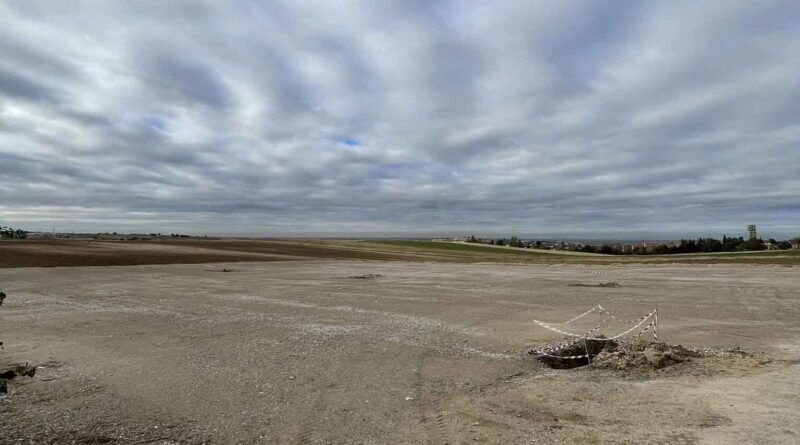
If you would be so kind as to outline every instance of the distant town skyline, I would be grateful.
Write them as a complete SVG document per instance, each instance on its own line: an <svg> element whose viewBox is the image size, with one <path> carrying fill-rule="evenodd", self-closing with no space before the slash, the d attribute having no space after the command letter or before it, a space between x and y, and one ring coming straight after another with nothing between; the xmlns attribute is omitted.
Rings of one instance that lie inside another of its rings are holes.
<svg viewBox="0 0 800 445"><path fill-rule="evenodd" d="M670 239L691 236L747 235L746 224L756 223L762 237L786 238L800 236L800 2L626 2L438 1L252 2L248 1L82 2L11 0L0 5L0 224L40 231L180 233L239 236L433 237L462 235L618 239Z"/></svg>
<svg viewBox="0 0 800 445"><path fill-rule="evenodd" d="M89 230L85 227L73 230L53 228L49 230L34 229L30 232L45 234L55 233L59 235L72 234L146 235L155 234L168 237L172 234L183 236L193 236L273 238L371 238L417 238L421 239L444 238L457 238L473 235L479 238L490 239L502 239L514 236L527 240L600 241L630 242L653 241L676 241L682 239L736 237L748 238L747 230L730 229L668 232L638 232L634 231L620 232L587 231L575 232L535 232L513 231L509 232L453 231L428 231L397 233L375 232L363 232L355 235L348 231L337 232L333 231L308 232L308 230L264 233L254 232L223 232L191 230L187 231L163 230L145 230L141 228L121 231L111 230ZM780 240L790 240L800 237L797 233L769 230L763 234L759 228L758 237L765 240L772 238Z"/></svg>

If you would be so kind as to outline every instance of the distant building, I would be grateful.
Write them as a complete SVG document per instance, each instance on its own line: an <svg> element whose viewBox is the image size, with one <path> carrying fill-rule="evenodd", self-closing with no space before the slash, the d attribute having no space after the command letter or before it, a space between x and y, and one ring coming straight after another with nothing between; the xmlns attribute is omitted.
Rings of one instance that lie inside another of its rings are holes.
<svg viewBox="0 0 800 445"><path fill-rule="evenodd" d="M748 224L747 228L749 235L749 239L756 239L758 238L757 233L757 229L755 224Z"/></svg>

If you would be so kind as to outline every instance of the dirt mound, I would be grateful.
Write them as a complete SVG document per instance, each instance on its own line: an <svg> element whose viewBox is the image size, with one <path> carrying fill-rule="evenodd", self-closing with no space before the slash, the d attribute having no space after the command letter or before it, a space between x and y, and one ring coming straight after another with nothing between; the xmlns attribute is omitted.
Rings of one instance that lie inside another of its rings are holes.
<svg viewBox="0 0 800 445"><path fill-rule="evenodd" d="M606 348L594 357L592 364L597 368L621 370L657 370L675 364L684 362L703 356L698 352L679 345L669 345L665 343L650 342L642 340L636 340L629 343L619 344L612 348Z"/></svg>
<svg viewBox="0 0 800 445"><path fill-rule="evenodd" d="M384 276L380 274L374 274L368 273L370 274L365 274L349 276L348 278L353 279L374 279L381 278Z"/></svg>
<svg viewBox="0 0 800 445"><path fill-rule="evenodd" d="M759 366L770 362L773 358L761 352L744 350L739 347L724 348L688 347L657 342L651 342L640 338L627 342L618 342L611 339L596 339L565 340L549 344L541 348L529 350L528 354L535 356L539 362L553 369L571 369L590 365L594 368L634 373L648 373L697 359L703 359L690 368L679 368L679 372L698 372L705 368L706 374L710 368L725 369L732 367L753 366Z"/></svg>
<svg viewBox="0 0 800 445"><path fill-rule="evenodd" d="M641 371L658 370L675 364L689 361L693 358L706 357L731 357L742 356L745 352L738 350L719 350L703 348L699 349L637 339L630 342L620 343L613 340L607 340L580 339L574 341L553 343L542 348L530 350L528 354L535 355L540 362L554 369L568 369L585 366L590 364L597 368L630 371L636 370Z"/></svg>
<svg viewBox="0 0 800 445"><path fill-rule="evenodd" d="M569 286L578 287L590 287L613 288L617 288L622 286L616 282L604 282L602 283L591 284L589 283L575 283L569 284Z"/></svg>

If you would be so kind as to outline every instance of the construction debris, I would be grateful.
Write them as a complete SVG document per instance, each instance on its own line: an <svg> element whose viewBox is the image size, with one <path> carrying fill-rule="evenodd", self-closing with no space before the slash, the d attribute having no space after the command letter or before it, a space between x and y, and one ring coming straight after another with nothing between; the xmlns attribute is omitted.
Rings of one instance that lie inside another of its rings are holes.
<svg viewBox="0 0 800 445"><path fill-rule="evenodd" d="M658 342L650 342L638 338L631 342L620 344L613 348L607 348L594 357L592 366L603 369L628 370L654 370L663 368L671 365L688 361L694 358L701 357L701 354L693 350L685 348L680 345L670 345Z"/></svg>
<svg viewBox="0 0 800 445"><path fill-rule="evenodd" d="M556 369L569 369L589 365L602 369L627 370L656 370L675 364L684 362L705 355L695 350L687 348L680 345L670 345L663 343L645 341L639 337L630 342L619 342L612 340L581 339L566 343L554 343L544 348L528 351L532 355L536 355L538 360L549 367Z"/></svg>
<svg viewBox="0 0 800 445"><path fill-rule="evenodd" d="M0 379L4 379L9 380L19 376L33 377L36 372L36 366L30 366L26 363L24 366L19 364L13 365L6 369L0 370Z"/></svg>
<svg viewBox="0 0 800 445"><path fill-rule="evenodd" d="M0 394L7 394L8 391L7 382L17 377L25 376L28 377L34 377L36 370L36 366L29 366L27 363L23 365L16 364L4 369L0 369Z"/></svg>

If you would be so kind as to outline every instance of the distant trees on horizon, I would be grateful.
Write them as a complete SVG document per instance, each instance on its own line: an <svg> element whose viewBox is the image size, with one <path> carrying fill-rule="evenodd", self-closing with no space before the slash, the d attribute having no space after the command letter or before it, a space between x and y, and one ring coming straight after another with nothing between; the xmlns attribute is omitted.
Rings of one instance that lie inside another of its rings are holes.
<svg viewBox="0 0 800 445"><path fill-rule="evenodd" d="M761 238L749 239L742 237L729 237L725 234L721 240L713 238L699 238L683 239L674 243L663 243L655 245L617 244L607 244L597 245L577 243L561 243L555 248L559 250L571 250L579 252L613 255L654 255L693 253L732 252L743 251L758 251L767 249L767 244ZM545 244L541 241L532 242L522 240L516 236L493 240L480 239L473 235L466 238L466 242L523 248L543 248ZM787 250L792 248L792 241L796 244L800 241L800 236L790 241L780 241L770 238L767 243L780 249Z"/></svg>
<svg viewBox="0 0 800 445"><path fill-rule="evenodd" d="M664 244L660 244L653 248L652 252L642 252L647 250L644 247L636 246L632 251L623 253L634 254L645 254L649 253L656 254L704 253L746 251L757 251L767 249L765 242L761 238L745 240L743 237L728 237L724 234L722 240L711 238L682 239L677 243L670 245ZM791 248L790 243L785 248ZM615 251L611 254L621 254Z"/></svg>
<svg viewBox="0 0 800 445"><path fill-rule="evenodd" d="M643 255L654 254L658 255L671 254L698 253L728 252L747 251L758 251L767 249L766 243L760 238L746 240L742 237L728 237L724 234L722 240L710 238L683 239L673 244L662 243L655 246L635 245L630 249L626 249L618 245L604 244L598 248L592 245L581 245L576 250L581 252L606 254L611 255ZM775 245L780 249L789 250L792 246L790 241L783 241L779 242L773 239L769 239L770 244Z"/></svg>
<svg viewBox="0 0 800 445"><path fill-rule="evenodd" d="M16 229L16 230L9 226L9 227L4 226L0 225L0 239L23 239L27 238L27 232L21 229Z"/></svg>

